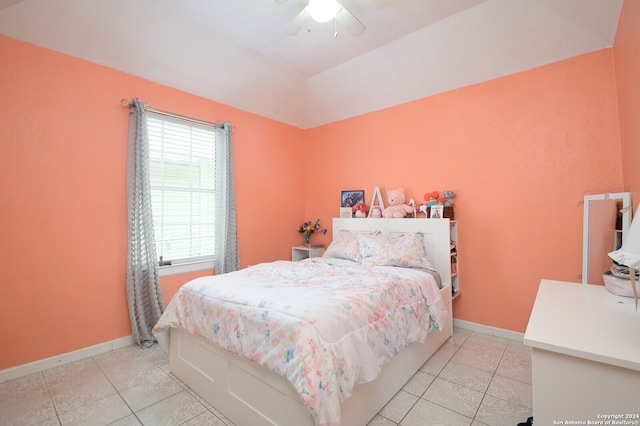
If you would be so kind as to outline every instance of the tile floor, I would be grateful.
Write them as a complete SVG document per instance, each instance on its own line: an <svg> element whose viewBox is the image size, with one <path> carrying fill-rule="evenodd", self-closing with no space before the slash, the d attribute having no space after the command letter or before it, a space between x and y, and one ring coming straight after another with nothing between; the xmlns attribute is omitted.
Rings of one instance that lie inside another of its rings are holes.
<svg viewBox="0 0 640 426"><path fill-rule="evenodd" d="M168 372L167 355L158 346L146 350L131 346L0 384L0 425L154 425L205 425L228 426L233 424ZM494 426L515 426L532 415L531 351L521 343L455 328L454 334L371 422L369 426L487 425Z"/></svg>

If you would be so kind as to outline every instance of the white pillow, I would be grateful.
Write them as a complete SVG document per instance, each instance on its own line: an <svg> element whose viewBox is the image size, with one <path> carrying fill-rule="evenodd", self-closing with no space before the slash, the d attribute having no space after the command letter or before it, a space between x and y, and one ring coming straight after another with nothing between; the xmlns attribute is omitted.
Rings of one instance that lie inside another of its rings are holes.
<svg viewBox="0 0 640 426"><path fill-rule="evenodd" d="M358 234L345 230L341 230L336 236L324 253L323 257L351 260L356 262L360 262L360 254L359 243L357 237ZM378 234L376 230L373 234L366 233L366 235Z"/></svg>
<svg viewBox="0 0 640 426"><path fill-rule="evenodd" d="M393 236L360 234L357 236L359 245L360 261L363 265L372 266L393 266L434 269L425 252L423 234L419 233L407 233L401 235Z"/></svg>

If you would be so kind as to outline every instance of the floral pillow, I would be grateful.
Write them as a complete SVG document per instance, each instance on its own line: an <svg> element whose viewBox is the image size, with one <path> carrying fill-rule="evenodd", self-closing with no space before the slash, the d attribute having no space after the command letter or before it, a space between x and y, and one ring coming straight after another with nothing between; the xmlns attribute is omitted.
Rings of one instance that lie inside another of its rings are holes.
<svg viewBox="0 0 640 426"><path fill-rule="evenodd" d="M357 236L359 234L350 232L350 231L343 230L338 233L324 253L322 257L336 258L350 260L357 262L360 262L360 253L359 244Z"/></svg>
<svg viewBox="0 0 640 426"><path fill-rule="evenodd" d="M396 236L374 235L359 234L357 237L359 245L360 259L361 263L368 266L394 266L420 268L434 269L425 252L423 234L419 233L408 233Z"/></svg>

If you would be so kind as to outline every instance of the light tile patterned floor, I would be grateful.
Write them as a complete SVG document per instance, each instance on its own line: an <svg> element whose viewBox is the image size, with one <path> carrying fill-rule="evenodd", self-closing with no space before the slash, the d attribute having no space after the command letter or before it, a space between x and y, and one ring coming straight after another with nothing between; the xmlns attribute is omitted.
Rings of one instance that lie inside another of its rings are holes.
<svg viewBox="0 0 640 426"><path fill-rule="evenodd" d="M166 354L156 347L145 350L131 346L98 356L0 384L0 425L141 425L202 425L227 426L233 424L168 372L168 362ZM494 426L514 426L532 416L531 351L521 343L461 329L456 329L453 336L443 346L373 419L369 426L487 425Z"/></svg>

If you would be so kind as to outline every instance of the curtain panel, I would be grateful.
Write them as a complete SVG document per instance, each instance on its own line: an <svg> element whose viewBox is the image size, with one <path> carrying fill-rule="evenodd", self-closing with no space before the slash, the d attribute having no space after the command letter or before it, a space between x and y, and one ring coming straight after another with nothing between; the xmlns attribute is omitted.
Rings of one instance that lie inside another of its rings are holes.
<svg viewBox="0 0 640 426"><path fill-rule="evenodd" d="M128 247L128 263L126 284L133 339L139 346L148 347L157 342L151 331L166 308L158 273L158 262L155 244L151 195L149 145L147 125L147 105L138 99L134 99L130 104L129 139L127 169L128 215L129 230ZM215 274L222 274L240 269L239 249L238 244L233 143L231 122L216 124L216 141L217 145L216 162L215 240L214 259Z"/></svg>
<svg viewBox="0 0 640 426"><path fill-rule="evenodd" d="M128 236L128 263L126 283L129 310L134 341L142 347L148 347L157 342L152 333L152 329L164 311L165 305L159 278L153 226L149 172L149 148L146 115L146 105L138 99L134 99L130 106L129 136L127 170L128 214L129 231Z"/></svg>
<svg viewBox="0 0 640 426"><path fill-rule="evenodd" d="M234 271L240 269L240 259L237 235L237 221L234 164L234 159L232 135L232 127L229 121L216 126L217 138L221 139L218 148L218 154L216 158L216 192L215 247L214 266L216 275Z"/></svg>

